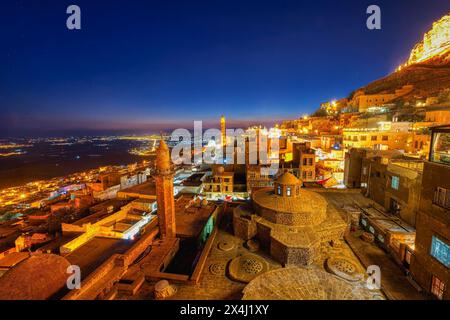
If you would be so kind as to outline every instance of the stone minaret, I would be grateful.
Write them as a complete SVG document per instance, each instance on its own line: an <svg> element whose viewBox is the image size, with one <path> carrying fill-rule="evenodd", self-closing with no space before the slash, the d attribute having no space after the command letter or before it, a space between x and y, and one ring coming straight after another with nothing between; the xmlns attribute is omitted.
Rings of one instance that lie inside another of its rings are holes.
<svg viewBox="0 0 450 320"><path fill-rule="evenodd" d="M222 145L225 146L226 146L226 121L224 115L222 115L220 121L221 130L222 140Z"/></svg>
<svg viewBox="0 0 450 320"><path fill-rule="evenodd" d="M159 226L161 238L176 238L175 206L174 201L173 174L172 170L169 149L166 143L161 139L157 150L156 163L156 172L155 177L156 185L157 207L157 211L159 222Z"/></svg>

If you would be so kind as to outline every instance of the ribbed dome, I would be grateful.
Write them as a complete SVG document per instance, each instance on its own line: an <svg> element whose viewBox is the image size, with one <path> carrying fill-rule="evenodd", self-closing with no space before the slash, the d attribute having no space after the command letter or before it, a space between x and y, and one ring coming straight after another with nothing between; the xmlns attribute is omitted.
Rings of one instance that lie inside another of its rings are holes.
<svg viewBox="0 0 450 320"><path fill-rule="evenodd" d="M292 174L288 172L285 172L278 178L276 182L279 184L284 185L296 185L301 183L301 181L296 177Z"/></svg>
<svg viewBox="0 0 450 320"><path fill-rule="evenodd" d="M0 300L46 300L51 298L62 291L66 285L68 277L67 268L71 265L66 259L60 256L52 254L34 254L6 272L0 279Z"/></svg>

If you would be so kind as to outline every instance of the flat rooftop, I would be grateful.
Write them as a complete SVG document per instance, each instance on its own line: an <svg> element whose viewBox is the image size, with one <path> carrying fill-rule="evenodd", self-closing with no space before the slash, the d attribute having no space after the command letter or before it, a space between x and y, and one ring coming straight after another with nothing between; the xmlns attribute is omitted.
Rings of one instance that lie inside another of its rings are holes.
<svg viewBox="0 0 450 320"><path fill-rule="evenodd" d="M202 179L205 174L206 173L195 173L193 174L184 180L182 181L181 185L186 186L199 186L204 182L200 179Z"/></svg>
<svg viewBox="0 0 450 320"><path fill-rule="evenodd" d="M156 199L156 186L154 182L153 181L149 181L144 183L119 191L119 194L126 195L133 197L133 196L140 197L138 196L155 197Z"/></svg>
<svg viewBox="0 0 450 320"><path fill-rule="evenodd" d="M123 254L131 247L134 242L130 240L126 240L96 237L64 257L73 265L78 265L81 270L82 279L84 279L104 262L114 254Z"/></svg>
<svg viewBox="0 0 450 320"><path fill-rule="evenodd" d="M194 204L188 206L192 199L194 198L186 195L184 195L175 201L176 226L177 236L184 238L195 238L199 236L203 228L211 215L215 210L217 206L213 203L209 202L207 206L198 206Z"/></svg>

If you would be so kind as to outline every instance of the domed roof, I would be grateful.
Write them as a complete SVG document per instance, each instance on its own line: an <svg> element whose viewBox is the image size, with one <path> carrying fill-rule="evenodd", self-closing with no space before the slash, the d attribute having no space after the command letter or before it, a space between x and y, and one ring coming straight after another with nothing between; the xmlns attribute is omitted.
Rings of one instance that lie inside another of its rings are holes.
<svg viewBox="0 0 450 320"><path fill-rule="evenodd" d="M359 283L354 284L344 281L337 277L319 269L307 269L296 267L287 267L266 272L253 279L243 290L244 295L242 300L367 300L384 299L380 291L371 291Z"/></svg>
<svg viewBox="0 0 450 320"><path fill-rule="evenodd" d="M223 166L219 166L217 169L217 173L219 174L223 174L225 170Z"/></svg>
<svg viewBox="0 0 450 320"><path fill-rule="evenodd" d="M277 183L283 185L296 185L301 183L301 181L296 177L292 174L288 172L284 172L276 181Z"/></svg>
<svg viewBox="0 0 450 320"><path fill-rule="evenodd" d="M0 300L45 300L53 297L65 287L69 275L66 270L71 264L64 258L54 254L47 254L40 253L33 254L28 258L18 264L0 277Z"/></svg>
<svg viewBox="0 0 450 320"><path fill-rule="evenodd" d="M163 139L161 139L157 150L156 161L156 168L159 170L170 170L170 156L169 149L166 143Z"/></svg>

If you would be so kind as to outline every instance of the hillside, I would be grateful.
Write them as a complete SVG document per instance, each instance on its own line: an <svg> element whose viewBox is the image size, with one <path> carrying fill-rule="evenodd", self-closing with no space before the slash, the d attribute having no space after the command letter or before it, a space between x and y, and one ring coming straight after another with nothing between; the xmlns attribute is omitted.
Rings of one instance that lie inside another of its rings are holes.
<svg viewBox="0 0 450 320"><path fill-rule="evenodd" d="M375 81L360 89L366 94L391 93L405 85L414 85L414 90L406 95L396 99L394 102L412 102L432 97L435 97L433 104L443 105L442 104L450 105L450 14L447 14L437 21L433 22L431 29L423 35L423 39L411 50L409 59L393 73L381 79Z"/></svg>
<svg viewBox="0 0 450 320"><path fill-rule="evenodd" d="M383 92L392 92L396 89L398 89L405 85L409 84L414 86L414 90L409 94L400 99L404 101L408 101L417 98L438 97L445 100L448 95L450 88L450 60L443 64L441 59L438 60L440 61L432 60L422 63L409 66L399 71L395 72L384 78L375 81L362 88L366 94L375 94Z"/></svg>

